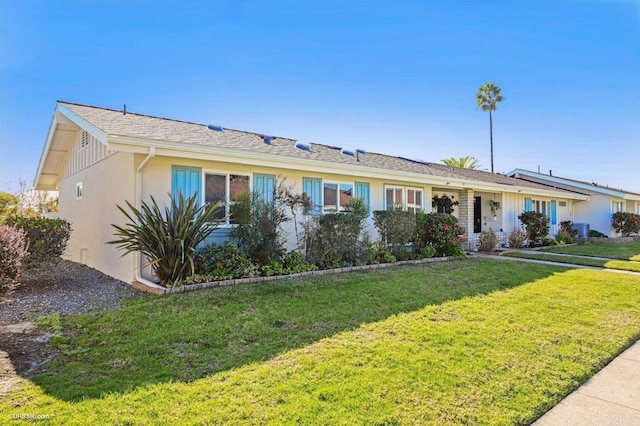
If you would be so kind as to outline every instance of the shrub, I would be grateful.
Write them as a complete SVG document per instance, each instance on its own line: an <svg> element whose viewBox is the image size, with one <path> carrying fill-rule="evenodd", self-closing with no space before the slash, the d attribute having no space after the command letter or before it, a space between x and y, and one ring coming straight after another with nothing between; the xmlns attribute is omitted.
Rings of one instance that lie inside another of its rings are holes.
<svg viewBox="0 0 640 426"><path fill-rule="evenodd" d="M365 220L369 211L361 198L353 198L348 212L327 214L314 218L315 225L306 229L306 259L315 264L321 269L341 267L347 265L353 265L359 262L367 248L364 236L365 226Z"/></svg>
<svg viewBox="0 0 640 426"><path fill-rule="evenodd" d="M421 259L434 257L436 254L436 250L434 247L430 246L426 246L421 249L420 253L420 257Z"/></svg>
<svg viewBox="0 0 640 426"><path fill-rule="evenodd" d="M518 218L522 223L525 229L529 243L529 246L539 245L542 244L542 239L548 235L549 231L549 218L543 214L532 211L527 211L519 215Z"/></svg>
<svg viewBox="0 0 640 426"><path fill-rule="evenodd" d="M367 249L362 258L362 263L365 264L392 263L397 261L396 257L387 249L385 244L381 241L374 243L367 242Z"/></svg>
<svg viewBox="0 0 640 426"><path fill-rule="evenodd" d="M483 231L480 236L478 242L478 251L485 252L493 252L500 241L494 231L490 230L491 231Z"/></svg>
<svg viewBox="0 0 640 426"><path fill-rule="evenodd" d="M612 225L616 232L622 234L622 236L628 236L632 234L636 234L640 233L640 215L635 214L627 212L617 212L612 215Z"/></svg>
<svg viewBox="0 0 640 426"><path fill-rule="evenodd" d="M317 270L317 266L311 263L307 262L303 255L295 251L291 251L281 260L273 260L269 263L261 267L261 275L265 276L282 275L286 275L309 271Z"/></svg>
<svg viewBox="0 0 640 426"><path fill-rule="evenodd" d="M12 216L7 219L7 224L14 227L25 231L29 249L28 255L25 259L25 267L32 267L59 259L64 252L67 246L71 231L71 227L69 222L63 219L51 219L39 217Z"/></svg>
<svg viewBox="0 0 640 426"><path fill-rule="evenodd" d="M565 243L570 244L574 243L578 236L578 230L573 227L573 222L569 220L570 221L564 221L560 222L560 229L557 235L556 234L556 239L558 243Z"/></svg>
<svg viewBox="0 0 640 426"><path fill-rule="evenodd" d="M508 244L510 248L522 248L525 241L527 237L526 233L523 229L515 228L509 233L508 240Z"/></svg>
<svg viewBox="0 0 640 426"><path fill-rule="evenodd" d="M196 282L214 281L240 278L252 277L260 275L260 267L251 261L253 260L240 251L238 247L230 242L226 242L223 246L212 244L201 249L198 253L198 262L196 272L199 277L193 278L189 281Z"/></svg>
<svg viewBox="0 0 640 426"><path fill-rule="evenodd" d="M414 247L417 252L421 252L426 246L434 247L436 256L462 256L463 252L460 244L459 235L463 234L464 230L457 222L457 218L452 215L444 213L418 213L416 216L416 223L417 227Z"/></svg>
<svg viewBox="0 0 640 426"><path fill-rule="evenodd" d="M3 220L6 217L14 215L17 212L19 204L19 198L15 195L3 192L0 192L0 224Z"/></svg>
<svg viewBox="0 0 640 426"><path fill-rule="evenodd" d="M542 245L545 246L554 246L558 244L556 240L552 238L548 237L544 237L542 240Z"/></svg>
<svg viewBox="0 0 640 426"><path fill-rule="evenodd" d="M596 230L589 230L588 235L589 237L598 238L607 238L608 236Z"/></svg>
<svg viewBox="0 0 640 426"><path fill-rule="evenodd" d="M280 232L281 225L288 220L282 205L278 203L265 201L257 192L248 192L239 195L230 207L230 214L232 221L238 225L232 229L230 236L232 240L244 254L248 256L255 262L261 264L266 264L281 257L285 251L283 239Z"/></svg>
<svg viewBox="0 0 640 426"><path fill-rule="evenodd" d="M22 230L6 225L0 225L0 290L12 283L19 277L22 271L22 264L23 260L27 254L27 250L26 233Z"/></svg>
<svg viewBox="0 0 640 426"><path fill-rule="evenodd" d="M115 245L126 253L139 252L147 257L153 270L163 285L168 286L180 285L187 276L195 273L196 257L196 247L210 235L219 223L214 218L221 204L207 204L197 207L197 193L186 199L181 193L177 201L170 193L170 205L164 207L164 213L160 208L152 196L150 205L142 201L141 210L126 202L131 213L127 212L123 207L117 206L130 222L122 226L111 224L117 230L114 234L118 239L106 243Z"/></svg>
<svg viewBox="0 0 640 426"><path fill-rule="evenodd" d="M413 248L411 244L415 235L416 229L416 218L414 213L395 209L397 210L379 211L374 211L374 224L378 231L381 241L386 249L397 259L402 260L406 260L413 256Z"/></svg>

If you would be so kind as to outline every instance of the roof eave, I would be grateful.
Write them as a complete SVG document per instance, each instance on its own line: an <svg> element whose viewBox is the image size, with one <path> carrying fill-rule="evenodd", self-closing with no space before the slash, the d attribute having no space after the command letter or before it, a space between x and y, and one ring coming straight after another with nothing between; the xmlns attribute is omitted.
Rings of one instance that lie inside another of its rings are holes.
<svg viewBox="0 0 640 426"><path fill-rule="evenodd" d="M292 170L300 170L300 165L305 166L305 170L320 173L330 171L337 174L354 175L354 169L347 164L292 157L286 157L287 162L282 162L283 157L278 155L208 146L190 145L184 143L117 135L108 135L107 142L110 149L146 154L150 146L156 147L158 156L169 156L188 157L196 159L205 159L210 155L212 160L221 161L229 160L245 164L271 166L277 161L279 167ZM357 176L377 178L381 177L393 180L409 180L426 184L458 189L463 189L467 188L477 190L532 194L556 197L561 194L562 198L586 200L588 196L557 190L536 189L525 186L494 184L468 179L459 179L419 173L376 168L365 166L359 166Z"/></svg>
<svg viewBox="0 0 640 426"><path fill-rule="evenodd" d="M48 131L45 143L39 162L35 177L34 176L33 187L36 189L44 189L51 190L51 188L40 187L39 182L48 154L55 132L58 121L56 116L54 112Z"/></svg>

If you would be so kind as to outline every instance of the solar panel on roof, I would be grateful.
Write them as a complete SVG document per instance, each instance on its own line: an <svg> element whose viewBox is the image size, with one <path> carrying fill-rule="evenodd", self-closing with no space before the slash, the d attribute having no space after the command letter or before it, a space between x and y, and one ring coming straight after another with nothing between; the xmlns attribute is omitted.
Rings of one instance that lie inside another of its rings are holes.
<svg viewBox="0 0 640 426"><path fill-rule="evenodd" d="M333 146L327 145L328 148L336 150L341 150L341 147L335 146Z"/></svg>
<svg viewBox="0 0 640 426"><path fill-rule="evenodd" d="M355 152L350 150L342 149L342 154L353 157L355 157Z"/></svg>
<svg viewBox="0 0 640 426"><path fill-rule="evenodd" d="M361 154L366 154L366 151L362 149L356 149L356 153Z"/></svg>
<svg viewBox="0 0 640 426"><path fill-rule="evenodd" d="M271 136L263 135L263 140L265 144L270 145L271 145L272 142L274 138L275 137Z"/></svg>
<svg viewBox="0 0 640 426"><path fill-rule="evenodd" d="M210 130L221 132L225 131L224 130L223 127L219 125L210 124L206 127Z"/></svg>
<svg viewBox="0 0 640 426"><path fill-rule="evenodd" d="M411 162L419 164L425 165L429 164L426 161L418 160L402 157L400 157L400 156L396 158L398 158L402 160Z"/></svg>

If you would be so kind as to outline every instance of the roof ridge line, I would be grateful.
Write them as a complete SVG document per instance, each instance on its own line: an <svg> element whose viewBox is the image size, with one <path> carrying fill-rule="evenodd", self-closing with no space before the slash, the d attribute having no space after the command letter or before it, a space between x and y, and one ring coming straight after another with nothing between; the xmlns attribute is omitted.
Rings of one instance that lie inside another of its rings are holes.
<svg viewBox="0 0 640 426"><path fill-rule="evenodd" d="M134 112L126 111L127 116L129 114L138 116L157 119L174 122L207 127L208 124L194 122L192 121L183 120L153 115ZM57 100L56 103L68 104L78 106L91 108L108 111L119 113L123 113L123 110L119 110L112 108L103 107L61 100ZM241 130L221 126L224 130L228 130L236 132L256 135L262 137L269 134L251 131ZM273 135L269 135L275 138L296 141L298 139Z"/></svg>

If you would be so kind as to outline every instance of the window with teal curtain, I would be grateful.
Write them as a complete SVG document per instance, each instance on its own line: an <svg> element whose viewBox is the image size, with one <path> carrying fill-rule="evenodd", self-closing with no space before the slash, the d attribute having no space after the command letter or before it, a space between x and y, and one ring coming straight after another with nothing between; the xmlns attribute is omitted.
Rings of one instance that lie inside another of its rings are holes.
<svg viewBox="0 0 640 426"><path fill-rule="evenodd" d="M557 210L556 201L554 200L553 199L550 203L550 219L551 225L553 225L557 224Z"/></svg>
<svg viewBox="0 0 640 426"><path fill-rule="evenodd" d="M171 194L177 199L180 193L186 198L193 196L195 194L201 194L202 179L201 174L201 169L194 167L178 166L174 165L172 168L172 183ZM199 196L197 200L199 206L202 200Z"/></svg>
<svg viewBox="0 0 640 426"><path fill-rule="evenodd" d="M276 182L276 175L260 174L254 174L254 178L253 191L260 195L264 200L268 202L272 202L274 197Z"/></svg>
<svg viewBox="0 0 640 426"><path fill-rule="evenodd" d="M355 182L355 192L354 196L357 198L363 198L363 199L368 211L370 211L370 190L369 183L361 182Z"/></svg>
<svg viewBox="0 0 640 426"><path fill-rule="evenodd" d="M303 192L307 194L310 199L311 203L311 207L310 214L321 214L322 212L323 201L322 198L322 183L321 179L317 178L309 178L303 177Z"/></svg>
<svg viewBox="0 0 640 426"><path fill-rule="evenodd" d="M526 197L524 201L524 210L525 212L533 210L531 198L527 197Z"/></svg>

